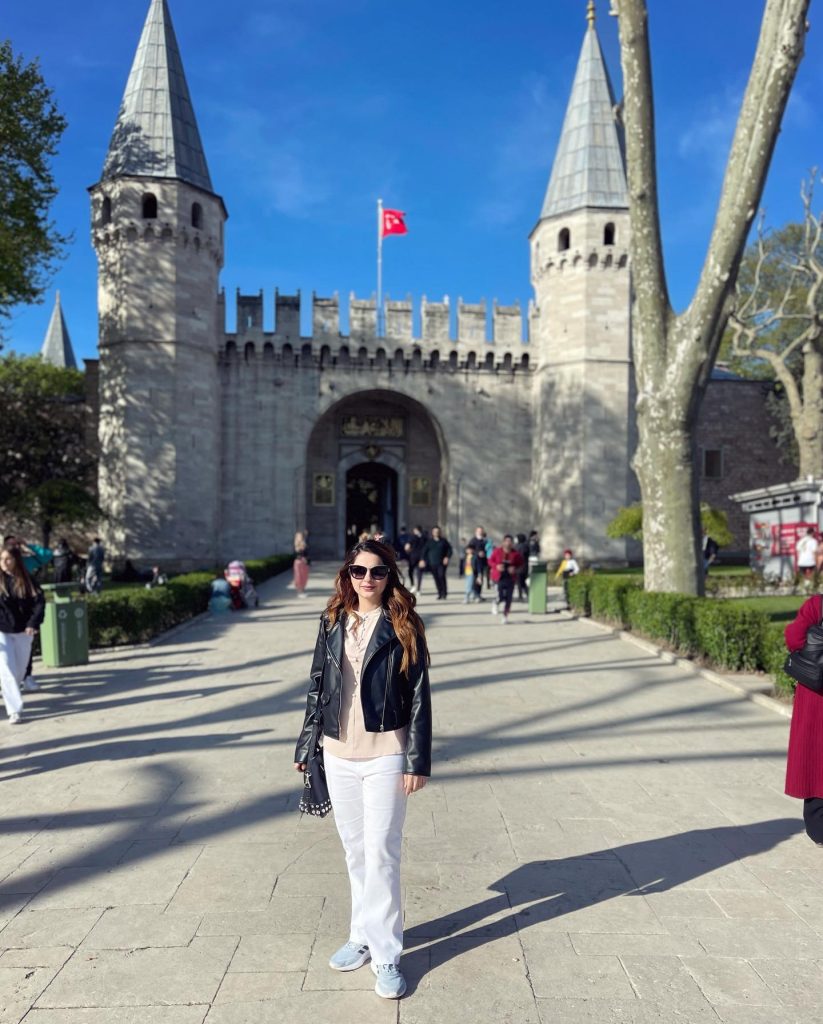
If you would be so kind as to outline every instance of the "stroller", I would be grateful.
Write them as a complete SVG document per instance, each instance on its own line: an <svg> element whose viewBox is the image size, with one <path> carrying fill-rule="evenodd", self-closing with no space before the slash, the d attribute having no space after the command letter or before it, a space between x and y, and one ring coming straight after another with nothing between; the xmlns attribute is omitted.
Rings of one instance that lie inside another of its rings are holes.
<svg viewBox="0 0 823 1024"><path fill-rule="evenodd" d="M235 560L229 563L224 573L225 580L229 583L230 590L231 606L234 611L250 607L258 607L259 601L258 595L242 561Z"/></svg>

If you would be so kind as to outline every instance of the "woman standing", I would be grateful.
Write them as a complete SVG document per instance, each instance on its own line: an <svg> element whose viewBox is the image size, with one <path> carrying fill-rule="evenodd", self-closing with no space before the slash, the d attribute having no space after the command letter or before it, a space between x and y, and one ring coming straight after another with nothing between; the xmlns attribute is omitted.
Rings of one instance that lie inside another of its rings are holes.
<svg viewBox="0 0 823 1024"><path fill-rule="evenodd" d="M798 683L795 691L788 750L785 792L789 796L804 799L804 820L807 833L816 844L823 845L823 696ZM790 651L800 650L805 644L807 631L811 626L820 624L823 617L823 600L820 595L813 595L801 606L795 619L784 629L787 646Z"/></svg>
<svg viewBox="0 0 823 1024"><path fill-rule="evenodd" d="M344 847L351 890L351 922L349 939L331 958L328 966L339 971L353 971L371 960L376 979L375 992L385 998L401 998L407 987L398 965L402 951L402 919L400 873L401 842L407 797L423 788L430 774L432 725L427 648L423 624L414 609L415 599L401 583L391 547L368 539L351 549L336 577L335 592L323 613L311 669L306 714L295 752L295 769L305 770L315 713L321 713L326 775L337 828Z"/></svg>
<svg viewBox="0 0 823 1024"><path fill-rule="evenodd" d="M33 581L25 568L19 549L5 544L0 552L0 688L10 724L17 724L21 721L23 703L20 686L25 675L35 633L43 620L45 605L42 592Z"/></svg>
<svg viewBox="0 0 823 1024"><path fill-rule="evenodd" d="M294 587L299 598L304 598L309 575L309 561L308 546L304 532L296 532L294 540L294 551L293 574Z"/></svg>

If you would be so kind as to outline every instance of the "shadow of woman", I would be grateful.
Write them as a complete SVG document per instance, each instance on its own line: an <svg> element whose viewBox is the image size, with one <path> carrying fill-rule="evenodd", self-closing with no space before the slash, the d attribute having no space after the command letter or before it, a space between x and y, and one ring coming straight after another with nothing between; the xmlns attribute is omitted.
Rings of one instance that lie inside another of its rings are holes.
<svg viewBox="0 0 823 1024"><path fill-rule="evenodd" d="M417 950L404 957L404 967L414 980L421 977L429 966L434 967L497 938L599 906L612 919L607 930L666 932L651 907L625 908L607 902L623 897L665 892L703 878L710 889L714 874L717 887L751 888L752 879L741 862L746 857L764 853L803 830L798 820L785 818L749 825L693 830L567 858L533 861L519 866L487 887L497 895L407 929L403 940L406 950ZM588 930L582 918L568 924L570 929Z"/></svg>

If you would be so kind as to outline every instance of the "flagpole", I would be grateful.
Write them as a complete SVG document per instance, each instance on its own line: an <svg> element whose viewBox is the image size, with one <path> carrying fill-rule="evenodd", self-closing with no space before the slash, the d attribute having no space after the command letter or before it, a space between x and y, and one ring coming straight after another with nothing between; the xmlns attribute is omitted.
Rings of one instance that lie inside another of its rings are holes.
<svg viewBox="0 0 823 1024"><path fill-rule="evenodd" d="M377 337L382 336L382 259L383 221L383 208L382 199L378 197L377 204L377 308L376 312L377 318Z"/></svg>

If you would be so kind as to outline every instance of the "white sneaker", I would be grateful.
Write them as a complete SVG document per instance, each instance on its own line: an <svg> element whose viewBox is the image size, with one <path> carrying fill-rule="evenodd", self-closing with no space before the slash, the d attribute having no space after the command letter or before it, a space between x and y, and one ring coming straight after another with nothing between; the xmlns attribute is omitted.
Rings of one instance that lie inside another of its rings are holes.
<svg viewBox="0 0 823 1024"><path fill-rule="evenodd" d="M32 676L27 676L22 683L22 689L26 692L35 692L39 690L39 685Z"/></svg>
<svg viewBox="0 0 823 1024"><path fill-rule="evenodd" d="M368 945L348 941L338 950L332 956L329 961L329 965L332 969L343 972L353 971L364 965L371 959Z"/></svg>
<svg viewBox="0 0 823 1024"><path fill-rule="evenodd" d="M14 713L9 716L9 724L12 725L20 724L22 720L22 715L19 713Z"/></svg>
<svg viewBox="0 0 823 1024"><path fill-rule="evenodd" d="M405 994L407 986L404 976L396 964L385 964L377 965L372 962L371 969L376 976L375 993L383 998L392 999L399 999Z"/></svg>
<svg viewBox="0 0 823 1024"><path fill-rule="evenodd" d="M492 607L491 611L493 615L497 615L498 613L498 601L493 599L492 603Z"/></svg>
<svg viewBox="0 0 823 1024"><path fill-rule="evenodd" d="M505 613L502 617L502 624L506 625L507 623L508 625L508 617Z"/></svg>

